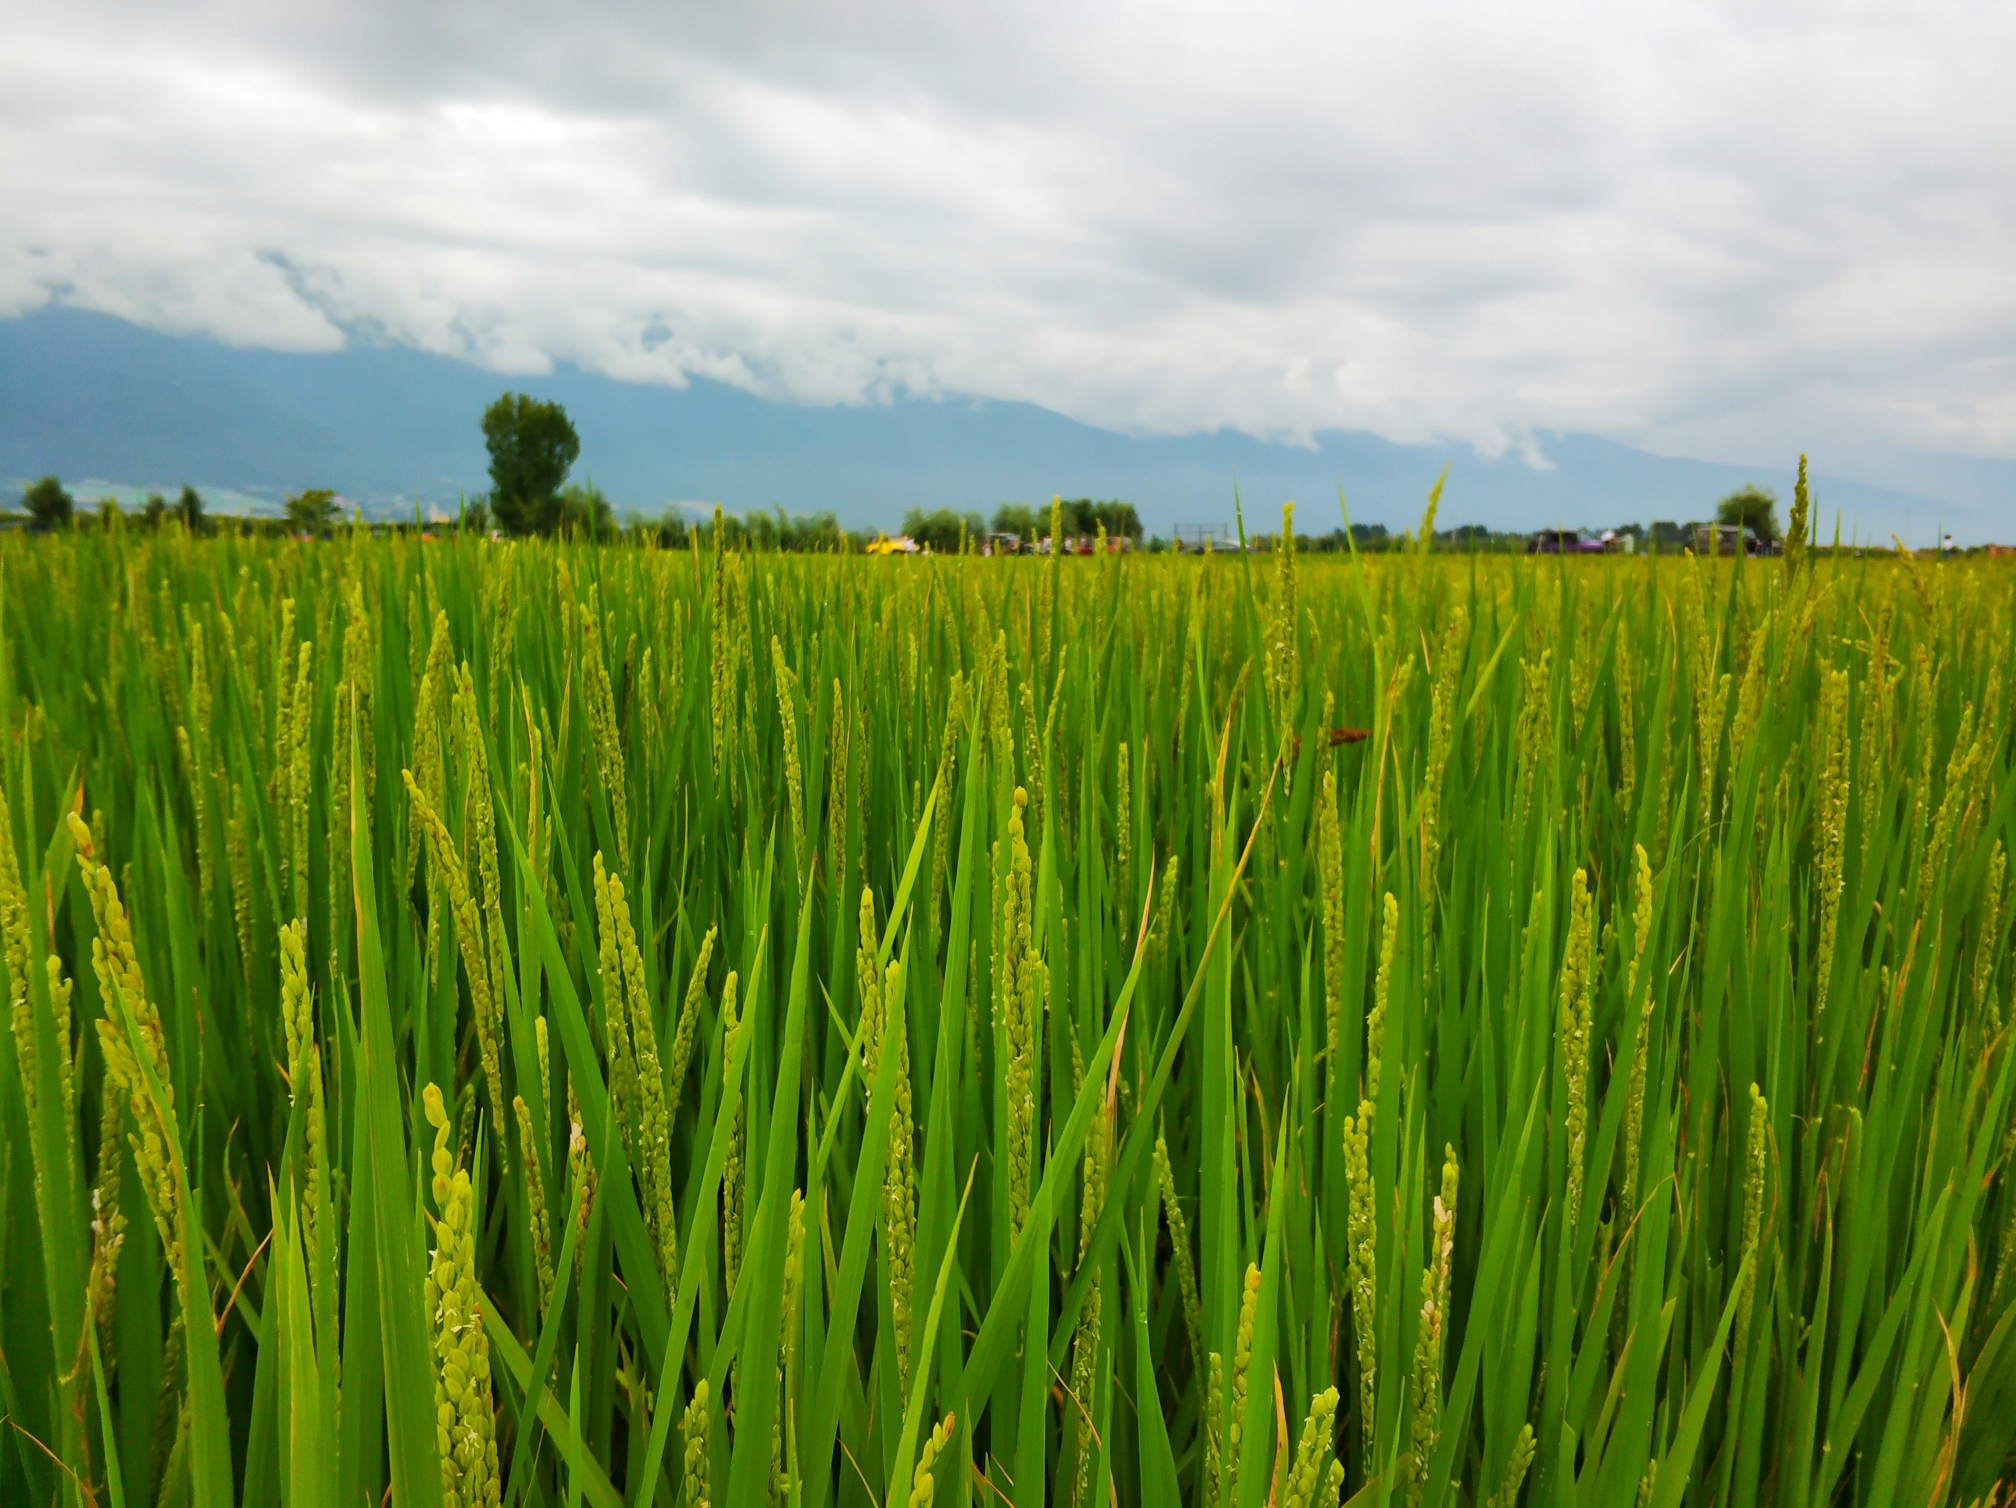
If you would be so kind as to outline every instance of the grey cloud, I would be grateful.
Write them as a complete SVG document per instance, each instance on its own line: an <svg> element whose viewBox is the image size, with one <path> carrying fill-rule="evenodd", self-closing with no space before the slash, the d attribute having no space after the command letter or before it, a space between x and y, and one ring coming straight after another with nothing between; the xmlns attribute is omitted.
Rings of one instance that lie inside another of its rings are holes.
<svg viewBox="0 0 2016 1508"><path fill-rule="evenodd" d="M1339 426L1516 448L1537 429L1588 429L1704 455L1873 443L2016 455L2016 106L2003 74L2016 49L2016 11L1991 3L1750 6L1693 0L1660 9L1553 3L1065 5L537 4L10 4L10 51L0 59L0 166L11 210L0 233L0 313L59 299L237 343L323 350L350 337L399 341L524 373L565 361L626 378L676 383L696 374L807 402L874 402L901 391L1029 399L1091 421L1160 432L1231 426L1278 438Z"/></svg>

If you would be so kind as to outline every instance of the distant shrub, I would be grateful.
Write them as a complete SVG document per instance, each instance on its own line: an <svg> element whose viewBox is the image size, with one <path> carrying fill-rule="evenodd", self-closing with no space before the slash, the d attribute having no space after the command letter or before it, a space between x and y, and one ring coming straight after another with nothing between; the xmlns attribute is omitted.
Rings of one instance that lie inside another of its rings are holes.
<svg viewBox="0 0 2016 1508"><path fill-rule="evenodd" d="M44 476L24 490L22 501L34 529L45 530L67 526L74 515L74 501L54 474Z"/></svg>
<svg viewBox="0 0 2016 1508"><path fill-rule="evenodd" d="M287 498L284 509L289 532L319 534L330 528L338 518L339 510L336 495L331 489L314 488Z"/></svg>

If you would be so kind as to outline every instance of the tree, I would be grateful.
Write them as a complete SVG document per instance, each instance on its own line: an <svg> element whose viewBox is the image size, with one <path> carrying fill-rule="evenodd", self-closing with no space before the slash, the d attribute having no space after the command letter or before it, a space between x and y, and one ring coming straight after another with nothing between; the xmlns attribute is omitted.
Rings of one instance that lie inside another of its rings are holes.
<svg viewBox="0 0 2016 1508"><path fill-rule="evenodd" d="M143 521L148 529L159 529L165 520L168 508L165 498L159 492L149 492L143 508Z"/></svg>
<svg viewBox="0 0 2016 1508"><path fill-rule="evenodd" d="M607 533L612 528L613 510L607 497L590 479L584 484L570 484L560 491L555 507L555 528L564 533L579 533L595 539Z"/></svg>
<svg viewBox="0 0 2016 1508"><path fill-rule="evenodd" d="M1649 543L1660 551L1679 551L1686 547L1692 531L1673 521L1654 520L1650 527Z"/></svg>
<svg viewBox="0 0 2016 1508"><path fill-rule="evenodd" d="M204 501L198 492L190 485L184 483L175 506L176 514L191 533L200 532L204 524Z"/></svg>
<svg viewBox="0 0 2016 1508"><path fill-rule="evenodd" d="M1022 540L1032 540L1047 529L1047 519L1040 519L1035 509L1026 504L1004 503L995 510L991 526L993 531L1012 534Z"/></svg>
<svg viewBox="0 0 2016 1508"><path fill-rule="evenodd" d="M551 532L561 520L559 491L580 451L579 437L560 403L535 399L521 393L507 393L491 404L484 413L482 426L489 455L493 489L490 501L492 515L506 532L516 534Z"/></svg>
<svg viewBox="0 0 2016 1508"><path fill-rule="evenodd" d="M1750 483L1726 496L1717 504L1717 522L1726 525L1740 525L1748 528L1761 541L1768 543L1776 539L1778 530L1775 512L1776 497L1772 490Z"/></svg>
<svg viewBox="0 0 2016 1508"><path fill-rule="evenodd" d="M55 475L46 475L30 485L23 493L23 505L31 520L31 525L40 531L68 526L74 514L74 501Z"/></svg>
<svg viewBox="0 0 2016 1508"><path fill-rule="evenodd" d="M778 512L778 547L783 550L804 552L817 551L831 552L840 546L844 538L836 517L830 510L803 516L786 516L780 508Z"/></svg>
<svg viewBox="0 0 2016 1508"><path fill-rule="evenodd" d="M1095 526L1103 524L1109 538L1124 537L1137 540L1142 537L1143 529L1135 506L1130 502L1118 500L1106 500L1091 504L1092 520Z"/></svg>
<svg viewBox="0 0 2016 1508"><path fill-rule="evenodd" d="M1093 536L1103 523L1109 538L1126 537L1139 541L1145 532L1134 504L1119 500L1061 499L1054 502L1061 534L1072 538ZM1033 508L1025 504L1005 503L996 508L991 525L993 530L1032 540L1050 534L1053 507Z"/></svg>
<svg viewBox="0 0 2016 1508"><path fill-rule="evenodd" d="M914 507L906 512L903 523L903 532L936 554L956 554L960 548L962 529L970 536L977 536L981 528L981 520L978 515L962 515L950 509L942 508L929 511Z"/></svg>
<svg viewBox="0 0 2016 1508"><path fill-rule="evenodd" d="M1081 498L1058 500L1063 535L1067 537L1092 537L1103 524L1109 537L1124 536L1138 539L1143 532L1135 505L1119 500L1096 501Z"/></svg>
<svg viewBox="0 0 2016 1508"><path fill-rule="evenodd" d="M289 532L319 534L330 528L336 521L339 511L335 493L329 489L308 489L287 499L285 505L285 514Z"/></svg>

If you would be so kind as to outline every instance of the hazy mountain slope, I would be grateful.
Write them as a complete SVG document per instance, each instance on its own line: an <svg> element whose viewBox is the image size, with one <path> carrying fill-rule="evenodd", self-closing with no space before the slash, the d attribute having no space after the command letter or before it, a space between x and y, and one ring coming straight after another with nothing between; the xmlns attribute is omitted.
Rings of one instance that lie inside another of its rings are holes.
<svg viewBox="0 0 2016 1508"><path fill-rule="evenodd" d="M1283 498L1298 499L1298 527L1316 533L1335 526L1340 483L1355 519L1410 527L1438 470L1452 466L1440 521L1514 528L1706 516L1718 496L1750 479L1771 485L1789 502L1792 458L1775 470L1662 458L1592 435L1542 435L1545 470L1515 455L1486 459L1463 447L1408 447L1359 433L1326 433L1314 449L1267 443L1230 432L1172 438L1114 434L1029 404L912 399L875 407L802 409L699 380L684 390L629 384L566 368L544 378L510 378L410 349L365 346L313 356L228 348L205 339L168 336L107 316L54 307L0 323L0 484L43 474L168 488L185 481L273 498L305 486L332 486L376 510L447 504L488 484L478 418L487 401L511 387L565 402L583 438L581 464L620 506L654 513L670 503L835 512L850 523L893 523L911 503L985 511L1001 500L1042 501L1054 494L1129 497L1152 527L1230 524L1235 480L1250 520L1272 526ZM2016 463L1925 457L1925 486L1819 477L1821 532L1840 509L1846 528L1881 537L1894 528L1925 544L1940 521L1962 539L2012 533L2001 500L2016 497Z"/></svg>

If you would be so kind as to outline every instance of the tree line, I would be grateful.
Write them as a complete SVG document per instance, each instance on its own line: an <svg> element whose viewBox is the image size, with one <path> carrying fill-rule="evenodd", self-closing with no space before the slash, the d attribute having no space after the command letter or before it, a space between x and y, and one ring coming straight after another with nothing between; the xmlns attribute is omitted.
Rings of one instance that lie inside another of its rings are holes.
<svg viewBox="0 0 2016 1508"><path fill-rule="evenodd" d="M486 407L481 422L489 463L490 490L464 502L459 523L466 528L515 536L564 534L600 538L617 533L611 502L591 478L569 481L582 447L578 433L561 403L508 391ZM1104 535L1144 544L1143 527L1135 505L1124 500L1059 499L1046 506L1003 502L986 521L977 512L911 507L904 515L902 532L935 553L955 553L988 533L1011 536L1027 547L1057 531L1066 539ZM771 514L725 515L717 508L714 523L690 526L676 515L652 522L634 518L624 532L683 547L695 528L711 542L712 530L726 530L731 547L789 551L834 550L868 542L875 533L844 530L831 512L795 517L778 508ZM1728 495L1716 505L1717 522L1743 526L1767 544L1778 538L1775 493L1752 483ZM1324 534L1295 536L1298 550L1377 552L1414 543L1410 534L1393 535L1381 524L1357 524ZM55 475L46 475L25 488L21 502L32 527L44 530L70 526L77 516L76 502ZM341 504L334 490L314 487L286 498L282 523L289 533L324 534L340 520ZM186 483L174 502L150 492L137 517L142 526L157 527L173 519L194 533L208 527L203 498ZM1471 551L1523 549L1529 536L1469 525L1434 533L1430 547ZM1691 542L1694 525L1656 520L1648 530L1634 523L1618 529L1658 548L1678 550ZM109 496L97 506L99 522L124 516ZM1271 549L1271 536L1253 535L1248 543ZM1150 550L1169 547L1160 537L1145 541ZM1805 498L1803 457L1800 498Z"/></svg>

